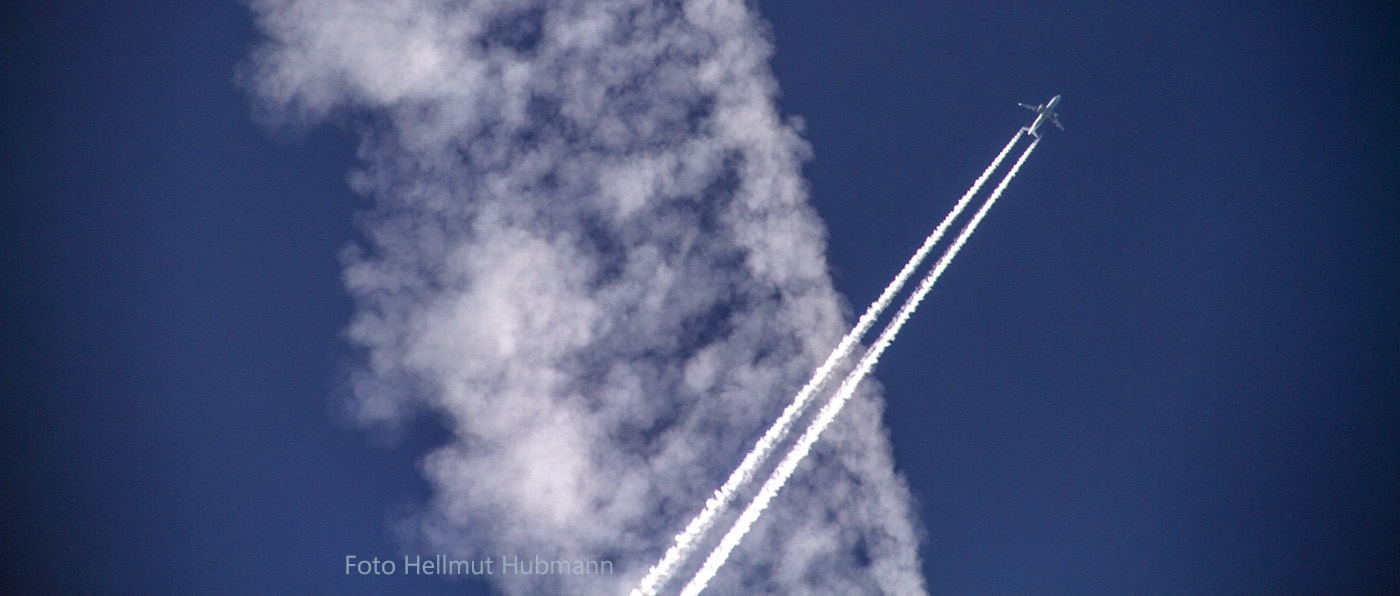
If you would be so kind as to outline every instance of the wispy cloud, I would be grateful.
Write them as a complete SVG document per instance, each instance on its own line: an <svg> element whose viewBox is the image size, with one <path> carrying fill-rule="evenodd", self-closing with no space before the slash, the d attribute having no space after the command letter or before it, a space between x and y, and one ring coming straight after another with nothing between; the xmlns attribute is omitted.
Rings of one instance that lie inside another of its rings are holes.
<svg viewBox="0 0 1400 596"><path fill-rule="evenodd" d="M514 555L616 561L617 576L495 576L507 593L622 593L639 578L831 349L846 327L826 270L823 227L807 204L799 167L809 148L775 110L768 30L741 2L355 2L339 1L254 2L267 42L255 52L246 80L272 115L301 126L349 116L366 123L353 185L376 200L364 219L365 242L347 257L345 280L359 307L347 333L367 354L354 391L356 410L366 424L390 424L424 409L443 414L455 438L424 458L422 465L437 494L421 515L409 520L414 541L463 557ZM713 584L720 592L815 594L922 593L907 489L893 471L876 394L859 392L816 449L826 457L795 476Z"/></svg>

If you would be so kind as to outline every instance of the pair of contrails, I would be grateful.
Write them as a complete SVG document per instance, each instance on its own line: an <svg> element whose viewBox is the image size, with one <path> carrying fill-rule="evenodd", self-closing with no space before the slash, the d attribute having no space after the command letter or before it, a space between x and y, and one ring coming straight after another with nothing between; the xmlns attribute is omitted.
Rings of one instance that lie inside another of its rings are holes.
<svg viewBox="0 0 1400 596"><path fill-rule="evenodd" d="M630 596L653 596L669 582L721 515L730 511L739 490L748 484L780 444L784 443L798 421L840 367L949 228L1023 136L1034 138L984 203L905 302L811 421L701 566L682 589L681 596L698 596L796 469L818 438L834 419L990 209L1040 141L1039 128L1047 119L1062 129L1054 110L1060 99L1058 95L1040 106L1021 105L1038 113L1033 124L1017 132L846 335L726 481L706 503L704 508L676 537L674 543L632 592Z"/></svg>

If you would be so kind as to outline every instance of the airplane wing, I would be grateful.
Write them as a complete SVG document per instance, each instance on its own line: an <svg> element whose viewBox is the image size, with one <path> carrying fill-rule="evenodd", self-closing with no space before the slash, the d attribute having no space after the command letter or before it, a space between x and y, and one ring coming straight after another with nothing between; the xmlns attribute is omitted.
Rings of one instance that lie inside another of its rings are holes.
<svg viewBox="0 0 1400 596"><path fill-rule="evenodd" d="M1039 109L1038 107L1023 103L1019 103L1020 106L1028 109L1034 111L1038 111Z"/></svg>
<svg viewBox="0 0 1400 596"><path fill-rule="evenodd" d="M1064 127L1061 124L1058 119L1058 115L1056 114L1056 115L1052 116L1052 122L1062 131L1064 131Z"/></svg>

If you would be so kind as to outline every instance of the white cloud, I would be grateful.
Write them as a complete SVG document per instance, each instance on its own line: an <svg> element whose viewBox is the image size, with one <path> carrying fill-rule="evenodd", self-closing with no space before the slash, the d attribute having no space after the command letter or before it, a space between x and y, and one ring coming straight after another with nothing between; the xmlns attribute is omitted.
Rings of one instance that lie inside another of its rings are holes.
<svg viewBox="0 0 1400 596"><path fill-rule="evenodd" d="M348 252L345 280L359 307L347 335L368 352L355 389L356 410L367 424L390 423L421 409L443 413L456 439L427 456L421 464L437 495L411 524L413 541L464 557L517 555L616 561L620 574L612 577L496 577L508 593L621 593L645 571L831 348L846 326L826 269L823 226L808 205L799 167L809 148L776 113L766 28L740 1L653 3L638 1L506 2L272 0L253 3L268 41L256 51L245 79L271 112L305 126L350 113L369 118L353 186L375 198L363 247ZM893 469L874 390L854 399L820 447L826 457L802 470L714 583L717 593L922 593L908 492Z"/></svg>

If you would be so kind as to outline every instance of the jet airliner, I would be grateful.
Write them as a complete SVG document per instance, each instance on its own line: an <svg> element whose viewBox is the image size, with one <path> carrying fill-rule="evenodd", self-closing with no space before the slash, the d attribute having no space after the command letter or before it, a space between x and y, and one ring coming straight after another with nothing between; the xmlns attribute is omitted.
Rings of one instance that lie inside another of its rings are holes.
<svg viewBox="0 0 1400 596"><path fill-rule="evenodd" d="M1033 111L1037 112L1038 116L1030 127L1025 129L1029 135L1039 138L1038 129L1047 119L1055 124L1061 131L1065 130L1058 120L1055 108L1059 102L1061 97L1060 95L1055 95L1048 103L1037 106L1021 103L1019 105Z"/></svg>

